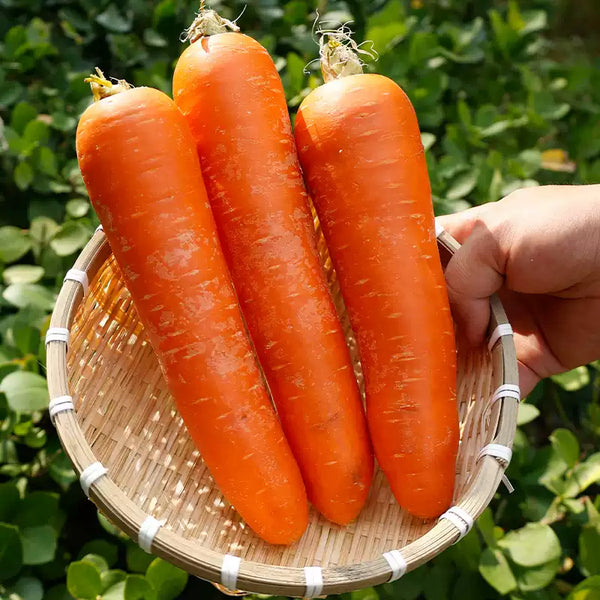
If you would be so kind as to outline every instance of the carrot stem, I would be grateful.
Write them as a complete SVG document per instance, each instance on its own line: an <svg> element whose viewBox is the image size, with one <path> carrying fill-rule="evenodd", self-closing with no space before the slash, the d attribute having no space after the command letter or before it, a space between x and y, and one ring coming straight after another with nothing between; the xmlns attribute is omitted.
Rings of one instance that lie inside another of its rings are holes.
<svg viewBox="0 0 600 600"><path fill-rule="evenodd" d="M320 48L321 70L325 83L344 77L363 73L363 64L359 57L361 50L352 38L350 33L345 26L337 30L327 31L321 31Z"/></svg>
<svg viewBox="0 0 600 600"><path fill-rule="evenodd" d="M104 76L103 71L96 66L96 74L92 74L83 80L90 85L95 103L106 97L111 96L132 88L134 87L125 80L117 80L116 84L112 82Z"/></svg>
<svg viewBox="0 0 600 600"><path fill-rule="evenodd" d="M188 41L192 43L203 37L225 33L229 31L236 32L240 31L239 27L234 22L222 17L214 10L205 8L205 2L201 1L199 10L192 24L185 30L181 41Z"/></svg>

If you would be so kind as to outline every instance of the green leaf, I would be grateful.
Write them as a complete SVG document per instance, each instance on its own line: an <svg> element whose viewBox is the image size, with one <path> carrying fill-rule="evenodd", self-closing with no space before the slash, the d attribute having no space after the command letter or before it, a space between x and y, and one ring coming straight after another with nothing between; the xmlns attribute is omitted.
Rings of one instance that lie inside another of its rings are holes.
<svg viewBox="0 0 600 600"><path fill-rule="evenodd" d="M24 600L42 600L44 593L43 585L39 579L25 576L18 579L14 585L12 591L20 596Z"/></svg>
<svg viewBox="0 0 600 600"><path fill-rule="evenodd" d="M461 199L468 195L475 188L479 174L478 170L474 169L463 173L459 174L454 180L446 193L446 198L453 200Z"/></svg>
<svg viewBox="0 0 600 600"><path fill-rule="evenodd" d="M47 441L47 435L45 430L39 427L34 427L28 431L24 438L24 441L27 446L34 449L39 449L44 447Z"/></svg>
<svg viewBox="0 0 600 600"><path fill-rule="evenodd" d="M567 598L567 600L600 600L600 576L592 576L578 584L570 593Z"/></svg>
<svg viewBox="0 0 600 600"><path fill-rule="evenodd" d="M88 562L96 567L101 574L108 571L109 568L107 562L103 556L90 553L83 556L81 559L82 562Z"/></svg>
<svg viewBox="0 0 600 600"><path fill-rule="evenodd" d="M63 132L68 132L72 131L75 127L77 122L75 118L67 114L60 112L55 112L51 114L51 126L56 129Z"/></svg>
<svg viewBox="0 0 600 600"><path fill-rule="evenodd" d="M52 237L59 230L59 225L52 219L45 216L38 216L32 220L30 228L30 235L33 241L36 242L38 246L42 246L48 243ZM0 241L0 246L2 245Z"/></svg>
<svg viewBox="0 0 600 600"><path fill-rule="evenodd" d="M146 573L146 578L152 585L156 591L157 596L157 600L173 600L178 597L185 587L187 583L188 577L187 573L180 569L159 558L155 558L149 566Z"/></svg>
<svg viewBox="0 0 600 600"><path fill-rule="evenodd" d="M156 593L153 587L144 577L137 575L129 575L125 582L124 594L125 600L156 600Z"/></svg>
<svg viewBox="0 0 600 600"><path fill-rule="evenodd" d="M597 524L588 524L581 529L578 542L579 546L579 558L581 565L582 571L586 576L595 575L600 575L600 526Z"/></svg>
<svg viewBox="0 0 600 600"><path fill-rule="evenodd" d="M47 590L44 596L43 600L74 600L73 596L68 592L66 585L62 584L59 584Z"/></svg>
<svg viewBox="0 0 600 600"><path fill-rule="evenodd" d="M49 136L49 129L47 124L40 120L35 119L29 122L26 126L23 133L23 139L30 144L37 144L42 145L48 142Z"/></svg>
<svg viewBox="0 0 600 600"><path fill-rule="evenodd" d="M22 134L24 131L27 124L37 117L37 112L33 106L27 102L19 102L14 108L11 114L10 125L17 133Z"/></svg>
<svg viewBox="0 0 600 600"><path fill-rule="evenodd" d="M453 590L451 600L480 600L487 597L489 589L488 590L484 580L478 572L470 572L466 571L459 574Z"/></svg>
<svg viewBox="0 0 600 600"><path fill-rule="evenodd" d="M11 521L14 514L20 501L20 496L19 491L15 484L6 482L8 483L0 483L0 522L7 522Z"/></svg>
<svg viewBox="0 0 600 600"><path fill-rule="evenodd" d="M492 513L490 508L486 508L477 520L476 523L479 530L486 544L490 547L497 547L497 540L494 534L494 523Z"/></svg>
<svg viewBox="0 0 600 600"><path fill-rule="evenodd" d="M90 205L88 201L84 199L80 198L75 198L68 201L65 207L68 215L74 218L80 218L84 216L88 213L90 209Z"/></svg>
<svg viewBox="0 0 600 600"><path fill-rule="evenodd" d="M590 384L590 378L588 369L584 366L580 366L570 371L552 376L552 380L565 390L570 392L578 390Z"/></svg>
<svg viewBox="0 0 600 600"><path fill-rule="evenodd" d="M536 419L540 414L539 409L534 405L523 402L519 405L517 421L517 425L520 426L524 425Z"/></svg>
<svg viewBox="0 0 600 600"><path fill-rule="evenodd" d="M425 151L429 150L432 147L436 140L436 136L434 134L426 132L422 132L421 135L421 140Z"/></svg>
<svg viewBox="0 0 600 600"><path fill-rule="evenodd" d="M25 232L17 227L10 226L0 227L0 262L9 263L16 261L28 252L31 247L31 241Z"/></svg>
<svg viewBox="0 0 600 600"><path fill-rule="evenodd" d="M526 11L522 13L523 21L523 26L520 31L520 35L522 36L545 29L547 26L547 13L542 10L535 10L531 11Z"/></svg>
<svg viewBox="0 0 600 600"><path fill-rule="evenodd" d="M46 175L54 178L57 174L57 158L53 151L45 146L38 149L34 163L37 169Z"/></svg>
<svg viewBox="0 0 600 600"><path fill-rule="evenodd" d="M287 72L289 79L289 84L288 88L290 96L294 96L300 92L304 86L305 75L304 74L304 70L305 62L295 53L288 53L286 62L287 68Z"/></svg>
<svg viewBox="0 0 600 600"><path fill-rule="evenodd" d="M167 40L153 29L145 29L143 33L143 40L146 45L158 48L161 48L169 46Z"/></svg>
<svg viewBox="0 0 600 600"><path fill-rule="evenodd" d="M25 162L19 162L16 166L13 172L13 178L15 183L20 190L26 190L30 185L33 180L33 170L29 163Z"/></svg>
<svg viewBox="0 0 600 600"><path fill-rule="evenodd" d="M430 570L430 577L425 578L424 589L425 600L447 600L447 592L451 585L454 575L454 567L449 564L444 564L443 562L433 563L433 565Z"/></svg>
<svg viewBox="0 0 600 600"><path fill-rule="evenodd" d="M56 533L53 527L49 525L40 525L42 526L28 527L21 529L21 540L23 548L23 563L27 565L39 565L52 561L55 555L57 544Z"/></svg>
<svg viewBox="0 0 600 600"><path fill-rule="evenodd" d="M116 33L126 33L130 31L132 23L130 14L127 18L121 14L114 4L109 4L107 9L96 17L96 21L106 29Z"/></svg>
<svg viewBox="0 0 600 600"><path fill-rule="evenodd" d="M371 27L367 30L366 39L371 40L376 51L381 54L392 49L395 45L404 40L412 27L414 20L407 19L406 21L393 21L380 25Z"/></svg>
<svg viewBox="0 0 600 600"><path fill-rule="evenodd" d="M524 567L532 567L543 565L560 557L561 550L560 542L551 527L538 523L529 523L524 527L518 530L508 532L498 543L501 548L506 551L513 562Z"/></svg>
<svg viewBox="0 0 600 600"><path fill-rule="evenodd" d="M100 524L105 531L110 534L117 537L125 540L129 539L120 529L113 524L99 511L97 511L97 517Z"/></svg>
<svg viewBox="0 0 600 600"><path fill-rule="evenodd" d="M17 513L14 519L14 523L22 528L26 527L39 526L52 523L56 517L58 512L59 496L55 493L44 491L36 491L26 495L19 505Z"/></svg>
<svg viewBox="0 0 600 600"><path fill-rule="evenodd" d="M60 228L54 235L50 243L51 248L55 251L58 256L68 256L80 249L86 244L90 236L88 229L79 223L70 221L63 224Z"/></svg>
<svg viewBox="0 0 600 600"><path fill-rule="evenodd" d="M118 561L118 546L103 539L95 539L87 542L83 545L79 553L78 558L80 561L85 555L93 554L101 556L104 560L106 562L107 568L112 567Z"/></svg>
<svg viewBox="0 0 600 600"><path fill-rule="evenodd" d="M525 177L531 177L541 168L541 152L536 149L528 149L519 153L517 160L522 169L522 175Z"/></svg>
<svg viewBox="0 0 600 600"><path fill-rule="evenodd" d="M90 563L81 561L75 561L70 564L67 570L67 588L70 594L76 598L87 600L95 600L102 592L102 585L100 572L95 566Z"/></svg>
<svg viewBox="0 0 600 600"><path fill-rule="evenodd" d="M544 588L552 582L558 571L560 559L556 558L541 565L526 568L515 564L512 568L516 577L519 589L524 592L530 592Z"/></svg>
<svg viewBox="0 0 600 600"><path fill-rule="evenodd" d="M556 486L558 481L562 481L561 477L569 467L566 463L556 452L551 446L546 446L535 452L533 460L529 466L528 471L523 474L523 482L529 484L540 484L544 486L555 493L558 493Z"/></svg>
<svg viewBox="0 0 600 600"><path fill-rule="evenodd" d="M102 600L124 600L125 596L124 594L125 586L125 581L120 581L111 587L106 590L102 595Z"/></svg>
<svg viewBox="0 0 600 600"><path fill-rule="evenodd" d="M20 351L24 355L33 354L37 354L41 338L39 330L35 327L20 322L16 322L11 330L14 344ZM26 312L27 309L23 311L21 312Z"/></svg>
<svg viewBox="0 0 600 600"><path fill-rule="evenodd" d="M49 397L46 381L43 377L34 373L22 371L17 371L7 375L0 383L0 392L4 393L11 408L18 412L32 412L38 410L44 410L48 407Z"/></svg>
<svg viewBox="0 0 600 600"><path fill-rule="evenodd" d="M7 81L1 85L0 90L0 107L7 108L19 99L23 93L24 88L19 82L15 81Z"/></svg>
<svg viewBox="0 0 600 600"><path fill-rule="evenodd" d="M7 463L7 470L2 471L1 474L6 474L12 477L22 472L21 471L14 441L9 439L4 439L0 445L0 464ZM13 464L16 468L12 468Z"/></svg>
<svg viewBox="0 0 600 600"><path fill-rule="evenodd" d="M574 467L579 459L580 453L580 449L578 440L572 432L563 428L558 428L549 437L553 447L557 453L567 464L570 468Z"/></svg>
<svg viewBox="0 0 600 600"><path fill-rule="evenodd" d="M18 283L37 283L44 275L44 271L43 267L36 265L24 265L14 265L6 268L2 274L4 281L7 285Z"/></svg>
<svg viewBox="0 0 600 600"><path fill-rule="evenodd" d="M517 588L517 582L515 578L508 562L502 551L488 547L482 552L479 563L479 571L488 584L502 595L506 595Z"/></svg>
<svg viewBox="0 0 600 600"><path fill-rule="evenodd" d="M531 107L534 112L542 118L550 121L559 120L568 114L571 108L569 104L556 102L553 93L547 90L543 90L532 93Z"/></svg>
<svg viewBox="0 0 600 600"><path fill-rule="evenodd" d="M128 570L137 573L146 573L147 570L150 564L154 559L154 557L143 550L136 544L132 542L128 542L126 546L126 561Z"/></svg>
<svg viewBox="0 0 600 600"><path fill-rule="evenodd" d="M53 480L57 483L65 490L75 481L76 476L68 457L61 451L55 455L49 466L49 473Z"/></svg>
<svg viewBox="0 0 600 600"><path fill-rule="evenodd" d="M4 581L13 577L20 571L23 563L23 549L18 528L4 523L0 523L0 581Z"/></svg>
<svg viewBox="0 0 600 600"><path fill-rule="evenodd" d="M567 479L563 495L572 498L577 496L591 485L600 481L600 453L596 453L589 456L585 461L578 464Z"/></svg>
<svg viewBox="0 0 600 600"><path fill-rule="evenodd" d="M452 556L458 568L464 572L470 571L477 572L482 550L480 539L476 531L472 531L456 544L452 549Z"/></svg>
<svg viewBox="0 0 600 600"><path fill-rule="evenodd" d="M43 310L51 311L54 305L56 295L49 289L37 284L12 284L5 289L2 296L11 304L20 308L24 308L29 306Z"/></svg>
<svg viewBox="0 0 600 600"><path fill-rule="evenodd" d="M520 506L524 518L529 521L537 521L552 522L544 520L553 514L556 509L561 510L556 506L557 498L555 494L544 487L536 487L528 489L526 496Z"/></svg>
<svg viewBox="0 0 600 600"><path fill-rule="evenodd" d="M366 588L351 592L349 595L350 600L379 600L379 596L374 588Z"/></svg>
<svg viewBox="0 0 600 600"><path fill-rule="evenodd" d="M424 63L433 56L439 53L439 47L436 35L432 33L420 31L417 31L410 36L409 47L409 60L411 65L420 67Z"/></svg>
<svg viewBox="0 0 600 600"><path fill-rule="evenodd" d="M124 571L117 569L107 570L101 572L101 578L103 590L108 590L119 583L124 582L127 576L127 575Z"/></svg>

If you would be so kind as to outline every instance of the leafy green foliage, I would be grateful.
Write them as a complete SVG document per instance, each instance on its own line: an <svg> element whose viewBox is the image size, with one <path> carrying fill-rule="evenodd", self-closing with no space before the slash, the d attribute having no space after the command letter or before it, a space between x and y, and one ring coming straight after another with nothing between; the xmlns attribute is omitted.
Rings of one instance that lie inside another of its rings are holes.
<svg viewBox="0 0 600 600"><path fill-rule="evenodd" d="M182 48L178 35L191 20L198 3L179 0L92 2L88 0L0 0L0 113L0 596L30 600L66 600L74 597L137 600L170 600L180 596L218 597L218 591L141 550L94 510L74 484L74 474L48 418L43 339L61 279L97 225L76 163L74 141L78 117L92 100L83 79L96 65L137 85L151 85L169 93L173 65ZM390 76L403 87L416 108L427 153L435 210L441 214L496 200L518 188L542 184L600 182L600 73L597 50L561 33L573 15L585 15L595 33L590 15L599 13L593 0L556 0L347 0L272 0L256 2L214 0L211 5L232 20L248 5L239 24L269 50L281 75L292 115L304 97L321 83L312 31L317 8L332 27L353 19L358 42L371 40L380 57L365 68ZM600 365L592 364L542 382L520 408L513 461L507 473L517 489L512 496L500 491L468 537L431 562L394 583L343 595L344 600L488 599L539 600L600 598L600 495L600 453L595 453L600 437Z"/></svg>

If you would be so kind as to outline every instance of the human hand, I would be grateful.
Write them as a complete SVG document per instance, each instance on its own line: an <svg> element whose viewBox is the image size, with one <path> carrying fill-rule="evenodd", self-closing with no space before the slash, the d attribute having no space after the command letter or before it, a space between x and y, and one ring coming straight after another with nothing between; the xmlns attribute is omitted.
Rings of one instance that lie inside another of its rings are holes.
<svg viewBox="0 0 600 600"><path fill-rule="evenodd" d="M463 245L449 261L445 274L454 317L469 342L476 345L483 340L490 317L489 296L498 292L514 331L522 395L527 395L540 379L587 363L600 357L600 185L582 186L548 186L520 189L500 201L476 207L463 212L437 218L438 222Z"/></svg>

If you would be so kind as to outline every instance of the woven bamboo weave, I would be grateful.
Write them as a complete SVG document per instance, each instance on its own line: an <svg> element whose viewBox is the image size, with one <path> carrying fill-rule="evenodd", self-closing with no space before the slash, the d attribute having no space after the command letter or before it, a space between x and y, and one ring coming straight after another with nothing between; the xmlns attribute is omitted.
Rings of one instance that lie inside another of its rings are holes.
<svg viewBox="0 0 600 600"><path fill-rule="evenodd" d="M458 517L426 521L411 516L398 507L381 471L377 471L367 505L355 522L345 528L334 525L312 511L308 528L298 543L288 547L271 546L254 535L215 487L178 414L103 233L98 231L83 251L73 268L86 273L90 285L86 295L81 281L65 280L52 317L51 328L69 328L69 342L52 341L46 344L50 398L72 397L75 410L61 410L53 417L62 443L78 474L97 461L107 470L101 475L93 469L89 495L103 514L136 541L145 520L139 542L156 554L202 578L252 592L299 596L341 593L389 581L395 573L384 553L399 549L407 570L413 570L457 541L463 524ZM515 433L518 399L500 394L497 402L491 400L499 386L518 386L517 365L512 336L503 334L491 349L463 350L458 332L458 394L461 440L457 465L456 505L475 519L490 502L500 483L506 463L492 456L479 457L480 450L491 443L510 448ZM352 335L337 283L317 225L319 248L353 357L356 375L362 388L362 376ZM493 297L490 334L507 321L499 300ZM437 238L444 263L458 244L444 231Z"/></svg>

